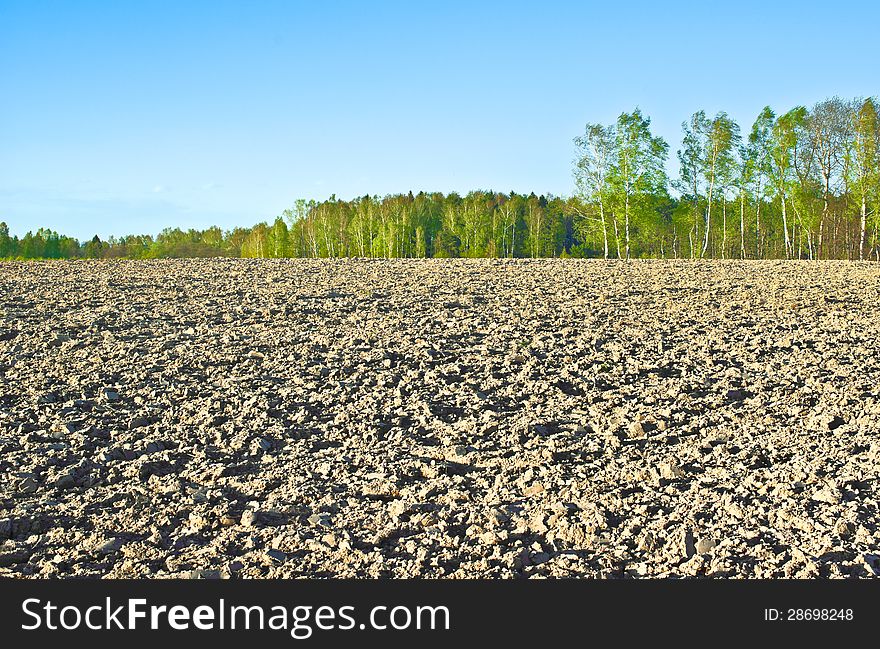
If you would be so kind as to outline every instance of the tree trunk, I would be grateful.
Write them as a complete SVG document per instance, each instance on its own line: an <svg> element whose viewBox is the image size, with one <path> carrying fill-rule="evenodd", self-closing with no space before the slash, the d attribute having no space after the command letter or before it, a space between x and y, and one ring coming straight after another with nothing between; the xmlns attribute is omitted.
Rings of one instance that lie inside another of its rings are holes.
<svg viewBox="0 0 880 649"><path fill-rule="evenodd" d="M785 195L783 191L781 194L781 202L782 216L784 235L785 254L787 258L791 258L792 246L787 225L787 219Z"/></svg>
<svg viewBox="0 0 880 649"><path fill-rule="evenodd" d="M607 227L604 209L604 202L600 199L600 211L602 226L603 237L603 241L604 251L603 249L604 259L608 260L609 255L609 247Z"/></svg>
<svg viewBox="0 0 880 649"><path fill-rule="evenodd" d="M621 253L620 238L616 216L613 220L614 229L616 245L617 255L618 259L622 259Z"/></svg>
<svg viewBox="0 0 880 649"><path fill-rule="evenodd" d="M755 235L755 243L756 259L762 259L761 244L760 217L761 205L762 201L759 194L756 203L756 212Z"/></svg>
<svg viewBox="0 0 880 649"><path fill-rule="evenodd" d="M511 245L510 252L510 257L513 258L515 254L515 249L516 227L516 215L514 215L514 219L512 225Z"/></svg>
<svg viewBox="0 0 880 649"><path fill-rule="evenodd" d="M843 226L844 228L844 247L846 251L847 259L851 261L853 256L852 254L850 226L849 222L844 222Z"/></svg>
<svg viewBox="0 0 880 649"><path fill-rule="evenodd" d="M726 260L726 240L727 236L726 215L726 199L722 194L722 219L723 231L722 235L721 258Z"/></svg>
<svg viewBox="0 0 880 649"><path fill-rule="evenodd" d="M715 179L713 171L710 181L708 196L708 202L706 216L704 241L700 257L705 255L708 248L709 242L710 224L714 185Z"/></svg>
<svg viewBox="0 0 880 649"><path fill-rule="evenodd" d="M740 234L740 253L741 259L745 259L746 256L745 251L745 193L743 189L741 192Z"/></svg>
<svg viewBox="0 0 880 649"><path fill-rule="evenodd" d="M878 229L876 223L873 230L871 245L871 249L879 262L880 260L880 248L877 247L877 243ZM870 258L870 253L867 257Z"/></svg>
<svg viewBox="0 0 880 649"><path fill-rule="evenodd" d="M817 260L821 255L823 226L828 212L829 206L830 184L830 174L823 168L822 175L824 181L823 194L823 209L820 217L819 234L817 244Z"/></svg>
<svg viewBox="0 0 880 649"><path fill-rule="evenodd" d="M866 200L863 192L861 206L859 249L859 260L864 260L864 252L866 233Z"/></svg>

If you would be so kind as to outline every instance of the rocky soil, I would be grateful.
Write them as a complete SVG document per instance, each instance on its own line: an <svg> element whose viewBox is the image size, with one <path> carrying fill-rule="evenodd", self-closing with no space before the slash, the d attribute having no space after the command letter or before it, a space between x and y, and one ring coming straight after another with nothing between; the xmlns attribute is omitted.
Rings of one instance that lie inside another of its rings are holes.
<svg viewBox="0 0 880 649"><path fill-rule="evenodd" d="M849 263L771 262L653 262L445 260L175 260L171 261L0 263L0 576L207 577L869 577L880 573L878 477L880 462L880 265Z"/></svg>

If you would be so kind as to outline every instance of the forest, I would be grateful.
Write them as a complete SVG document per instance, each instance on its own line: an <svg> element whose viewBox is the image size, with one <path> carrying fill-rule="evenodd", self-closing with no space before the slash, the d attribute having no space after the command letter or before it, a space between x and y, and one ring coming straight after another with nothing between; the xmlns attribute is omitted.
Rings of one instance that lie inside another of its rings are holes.
<svg viewBox="0 0 880 649"><path fill-rule="evenodd" d="M335 195L323 201L299 200L272 221L225 231L216 226L204 230L167 228L159 234L89 239L81 242L45 228L14 237L5 223L0 223L0 259L231 257L580 257L621 258L819 259L880 260L880 119L875 98L846 100L834 97L808 108L799 106L779 115L766 106L746 132L724 112L711 116L700 110L682 123L682 147L676 152L678 175L671 179L668 173L669 144L651 132L651 120L638 109L620 115L614 124L590 124L574 139L573 194L568 197L475 190L466 195L421 192L340 200Z"/></svg>

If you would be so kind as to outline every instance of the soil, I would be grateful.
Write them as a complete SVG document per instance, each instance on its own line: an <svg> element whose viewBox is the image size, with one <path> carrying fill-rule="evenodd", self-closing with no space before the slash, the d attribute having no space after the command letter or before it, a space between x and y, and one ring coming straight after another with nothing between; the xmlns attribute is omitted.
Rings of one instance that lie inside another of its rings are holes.
<svg viewBox="0 0 880 649"><path fill-rule="evenodd" d="M877 491L880 466L880 265L867 263L528 260L216 260L0 263L0 575L19 577L686 577L868 577L880 574Z"/></svg>

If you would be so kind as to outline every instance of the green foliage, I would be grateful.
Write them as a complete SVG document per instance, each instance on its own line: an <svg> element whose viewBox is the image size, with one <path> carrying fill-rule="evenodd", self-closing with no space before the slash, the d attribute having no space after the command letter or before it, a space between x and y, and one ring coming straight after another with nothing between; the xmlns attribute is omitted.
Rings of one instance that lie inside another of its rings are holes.
<svg viewBox="0 0 880 649"><path fill-rule="evenodd" d="M761 111L743 142L739 126L723 111L710 118L700 110L683 123L682 147L677 151L679 177L670 184L666 174L667 142L651 133L651 120L638 109L622 113L612 125L588 123L575 139L574 195L568 198L545 195L473 191L465 195L422 192L341 200L334 195L325 201L298 200L273 220L231 230L166 228L158 236L134 235L103 240L96 236L82 243L46 228L17 237L0 221L0 258L27 259L216 257L447 257L620 257L821 258L880 259L880 119L875 98L846 101L834 97L810 108L798 107L778 116L767 106Z"/></svg>
<svg viewBox="0 0 880 649"><path fill-rule="evenodd" d="M17 247L17 240L14 240L10 235L8 225L4 222L0 222L0 258L7 258L13 256L14 252Z"/></svg>
<svg viewBox="0 0 880 649"><path fill-rule="evenodd" d="M622 226L624 246L624 258L629 259L635 238L642 232L650 229L650 223L655 217L652 206L656 198L666 192L667 182L665 167L668 145L662 138L652 136L650 129L650 119L642 115L638 108L631 113L620 114L614 129L615 143L615 154L610 172L611 201L619 252ZM622 216L622 224L617 222Z"/></svg>

